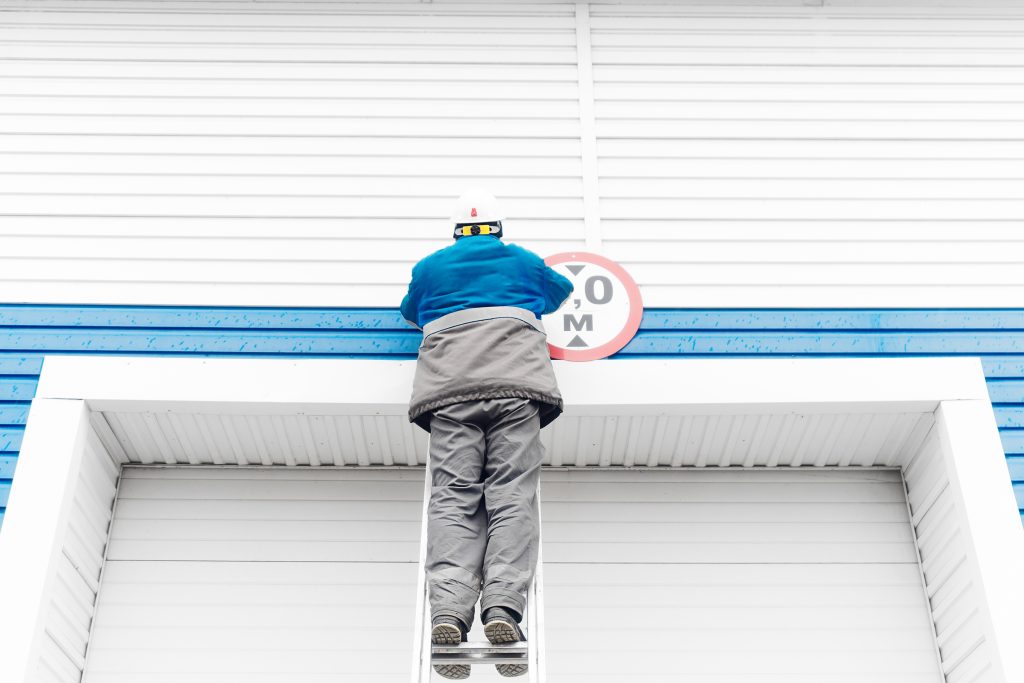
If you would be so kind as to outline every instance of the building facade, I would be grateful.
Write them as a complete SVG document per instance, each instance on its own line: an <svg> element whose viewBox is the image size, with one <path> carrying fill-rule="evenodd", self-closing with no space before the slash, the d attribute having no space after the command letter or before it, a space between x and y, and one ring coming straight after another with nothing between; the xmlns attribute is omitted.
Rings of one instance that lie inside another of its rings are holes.
<svg viewBox="0 0 1024 683"><path fill-rule="evenodd" d="M507 207L506 237L545 255L569 251L597 252L622 264L639 283L646 306L640 332L619 354L565 380L585 408L591 380L618 363L653 363L679 384L679 412L644 402L659 380L635 387L636 400L596 403L547 435L548 674L553 681L612 679L751 681L1012 681L1013 663L1000 658L1000 615L982 609L986 563L970 559L970 509L961 527L947 526L960 508L923 474L922 453L940 452L941 401L982 400L972 393L881 391L862 409L816 391L856 385L834 361L866 362L863 378L932 384L914 368L977 358L1005 462L1002 483L1024 510L1024 18L1020 1L504 2L191 2L120 0L25 0L0 7L0 513L18 479L18 457L35 405L72 398L94 406L86 446L109 457L61 520L98 511L59 551L69 562L44 588L57 616L42 617L31 680L84 681L407 679L415 564L425 442L393 409L394 392L347 414L320 406L309 423L230 397L232 407L204 413L207 387L179 409L129 383L174 359L198 383L217 375L275 405L285 400L233 368L321 367L342 386L414 360L420 337L396 312L414 261L448 243L450 202L468 185L486 185ZM788 380L739 360L828 369L787 411L775 393L723 412L708 397L743 385L745 369L783 396ZM611 640L598 624L597 594L618 617L643 614L633 639ZM336 615L373 615L373 634L347 632ZM684 401L689 366L711 373ZM48 392L36 393L47 362L55 368ZM647 592L622 589L641 575Z"/></svg>

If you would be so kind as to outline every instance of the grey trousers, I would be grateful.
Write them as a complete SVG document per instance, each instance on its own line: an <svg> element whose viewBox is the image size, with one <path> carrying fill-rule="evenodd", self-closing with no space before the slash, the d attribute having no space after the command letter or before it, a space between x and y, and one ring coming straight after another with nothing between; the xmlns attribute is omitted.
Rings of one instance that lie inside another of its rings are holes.
<svg viewBox="0 0 1024 683"><path fill-rule="evenodd" d="M543 452L539 437L539 405L527 399L512 398L462 402L437 409L431 417L430 449L431 497L428 507L428 531L426 568L432 619L440 615L456 616L471 628L478 597L483 612L493 606L508 607L522 615L525 607L525 594L535 572L538 554L539 518L536 492Z"/></svg>

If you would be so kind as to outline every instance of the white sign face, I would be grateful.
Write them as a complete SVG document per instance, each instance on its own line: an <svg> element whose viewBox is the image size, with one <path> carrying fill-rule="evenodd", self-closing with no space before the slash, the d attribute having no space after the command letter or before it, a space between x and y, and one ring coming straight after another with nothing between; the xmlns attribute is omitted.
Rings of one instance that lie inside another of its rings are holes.
<svg viewBox="0 0 1024 683"><path fill-rule="evenodd" d="M565 253L549 257L545 263L574 283L574 290L559 309L543 318L552 358L579 361L595 360L609 356L622 348L636 334L642 314L642 305L638 288L630 276L618 264L598 255L586 253Z"/></svg>

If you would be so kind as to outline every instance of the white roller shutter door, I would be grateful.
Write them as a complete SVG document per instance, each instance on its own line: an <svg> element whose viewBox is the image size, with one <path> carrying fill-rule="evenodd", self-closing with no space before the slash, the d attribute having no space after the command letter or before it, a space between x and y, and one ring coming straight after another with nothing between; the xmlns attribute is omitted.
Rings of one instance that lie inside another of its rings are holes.
<svg viewBox="0 0 1024 683"><path fill-rule="evenodd" d="M558 683L621 681L709 683L940 683L941 677L901 480L896 471L699 470L619 471L568 470L547 472L543 485L546 641L548 679Z"/></svg>
<svg viewBox="0 0 1024 683"><path fill-rule="evenodd" d="M900 475L895 471L606 470L547 470L543 485L547 675L552 682L641 680L722 683L853 683L939 683L935 647ZM408 681L423 472L406 470L254 469L202 468L126 468L120 491L85 679L86 683L234 682ZM473 679L498 680L491 667L481 667Z"/></svg>
<svg viewBox="0 0 1024 683"><path fill-rule="evenodd" d="M127 468L121 485L84 681L88 683L336 683L340 681L407 681L410 667L423 478L423 471L186 468Z"/></svg>

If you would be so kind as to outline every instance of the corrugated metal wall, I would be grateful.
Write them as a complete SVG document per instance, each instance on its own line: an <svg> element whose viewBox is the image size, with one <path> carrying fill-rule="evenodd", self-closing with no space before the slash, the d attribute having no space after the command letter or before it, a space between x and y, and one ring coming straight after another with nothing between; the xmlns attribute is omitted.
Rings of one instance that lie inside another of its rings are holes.
<svg viewBox="0 0 1024 683"><path fill-rule="evenodd" d="M6 500L29 408L44 355L94 353L171 355L414 358L420 334L406 325L396 310L356 309L192 308L0 305L0 516ZM981 356L1018 500L1024 511L1024 308L993 310L646 310L639 334L617 357L778 357L954 355Z"/></svg>
<svg viewBox="0 0 1024 683"><path fill-rule="evenodd" d="M449 201L470 181L487 183L509 205L509 233L544 254L586 246L623 261L638 278L649 306L1014 306L1024 299L1024 246L1017 224L1024 216L1019 188L1024 162L1024 0L754 1L746 3L388 2L166 2L155 0L9 0L0 14L0 300L26 302L320 306L393 306L414 258L444 242Z"/></svg>
<svg viewBox="0 0 1024 683"><path fill-rule="evenodd" d="M0 300L163 304L195 303L384 306L396 300L413 261L451 240L446 218L452 201L470 182L485 184L503 198L521 239L548 254L584 246L574 7L571 3L217 2L34 0L0 7L0 30L6 34L0 53L0 183Z"/></svg>
<svg viewBox="0 0 1024 683"><path fill-rule="evenodd" d="M671 7L595 4L591 21L604 254L622 262L644 288L645 301L654 306L966 306L1017 305L1024 297L1024 247L1016 224L1024 215L1019 188L1024 152L1024 100L1020 98L1024 59L1024 14L1008 8L985 9L986 2L917 3L897 2L825 3L861 7L680 9Z"/></svg>

